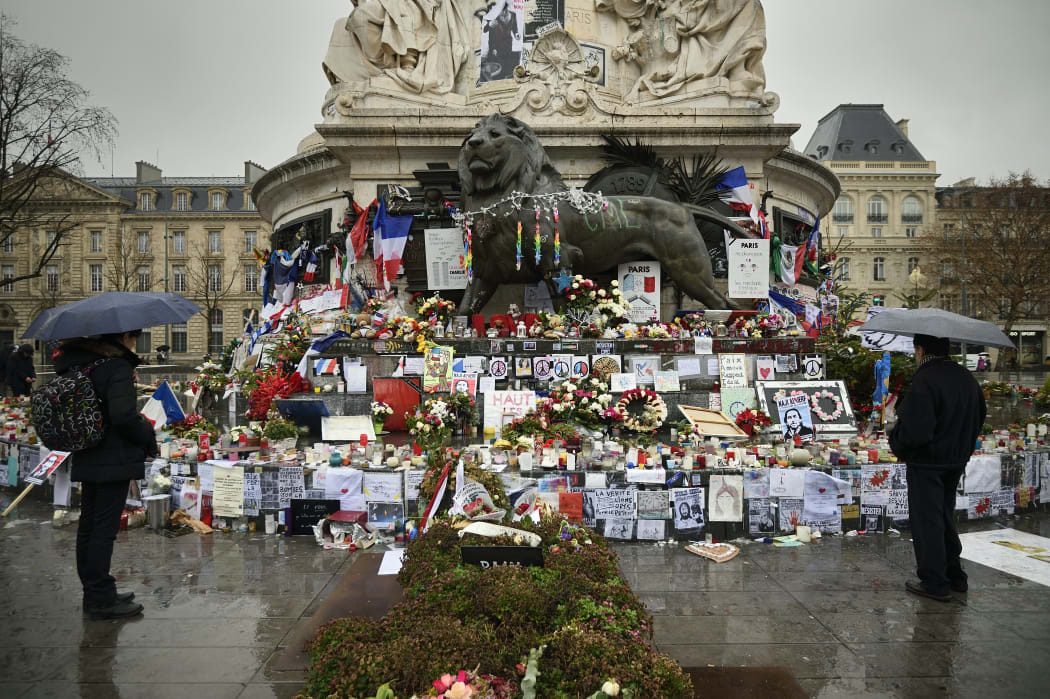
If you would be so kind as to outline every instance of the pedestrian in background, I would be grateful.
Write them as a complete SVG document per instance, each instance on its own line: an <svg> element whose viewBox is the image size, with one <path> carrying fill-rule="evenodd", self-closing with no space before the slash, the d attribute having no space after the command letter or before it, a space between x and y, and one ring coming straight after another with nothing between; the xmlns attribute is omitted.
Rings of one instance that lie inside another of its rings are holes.
<svg viewBox="0 0 1050 699"><path fill-rule="evenodd" d="M919 580L906 582L908 592L941 601L951 601L950 591L967 592L967 577L961 566L961 545L954 519L957 486L972 453L986 416L986 405L981 387L968 370L950 359L948 339L919 334L914 336L915 355L918 366L913 376L910 387L897 408L898 419L888 435L892 452L906 465L910 524Z"/></svg>
<svg viewBox="0 0 1050 699"><path fill-rule="evenodd" d="M110 619L138 615L143 605L134 602L134 592L118 593L110 568L113 548L131 480L144 478L144 460L159 453L153 426L138 411L134 372L140 361L134 350L141 329L124 333L104 335L97 339L79 338L68 340L55 352L55 370L60 375L76 367L86 371L100 400L103 423L103 440L95 446L75 452L72 459L71 480L82 482L82 503L76 543L77 570L83 587L83 607L85 614L97 619Z"/></svg>
<svg viewBox="0 0 1050 699"><path fill-rule="evenodd" d="M18 348L18 344L10 344L0 349L0 396L4 396L8 395L7 378L7 364L10 357Z"/></svg>
<svg viewBox="0 0 1050 699"><path fill-rule="evenodd" d="M32 384L37 379L33 359L33 346L25 343L8 357L5 367L5 374L7 383L14 396L28 396L32 391Z"/></svg>

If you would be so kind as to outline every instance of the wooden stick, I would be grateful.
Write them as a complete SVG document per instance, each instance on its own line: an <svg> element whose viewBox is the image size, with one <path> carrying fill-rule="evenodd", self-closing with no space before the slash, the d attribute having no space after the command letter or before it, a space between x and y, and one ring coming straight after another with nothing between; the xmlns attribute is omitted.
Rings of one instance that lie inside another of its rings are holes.
<svg viewBox="0 0 1050 699"><path fill-rule="evenodd" d="M7 517L10 512L24 499L33 488L35 484L30 483L23 491L3 512L0 517Z"/></svg>

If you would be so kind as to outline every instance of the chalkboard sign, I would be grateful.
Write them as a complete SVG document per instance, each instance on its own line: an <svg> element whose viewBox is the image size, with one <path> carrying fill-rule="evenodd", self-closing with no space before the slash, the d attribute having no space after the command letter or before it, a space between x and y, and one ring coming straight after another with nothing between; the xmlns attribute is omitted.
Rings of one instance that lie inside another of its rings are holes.
<svg viewBox="0 0 1050 699"><path fill-rule="evenodd" d="M292 536L301 535L314 535L312 527L329 515L340 510L340 503L339 499L311 500L291 499L290 504L291 521L290 530Z"/></svg>
<svg viewBox="0 0 1050 699"><path fill-rule="evenodd" d="M484 569L488 569L493 567L510 565L543 567L543 553L541 548L525 546L460 546L462 561L463 565L477 565Z"/></svg>

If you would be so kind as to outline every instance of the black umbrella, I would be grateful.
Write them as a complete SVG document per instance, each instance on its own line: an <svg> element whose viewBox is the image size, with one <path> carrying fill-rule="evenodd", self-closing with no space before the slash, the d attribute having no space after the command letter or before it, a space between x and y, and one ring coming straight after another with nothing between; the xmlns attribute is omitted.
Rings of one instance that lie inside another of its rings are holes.
<svg viewBox="0 0 1050 699"><path fill-rule="evenodd" d="M974 319L939 309L924 308L920 309L893 309L880 312L858 329L862 332L875 331L907 336L922 334L940 338L946 338L962 343L1013 348L1014 344L1009 339L998 327L991 323Z"/></svg>
<svg viewBox="0 0 1050 699"><path fill-rule="evenodd" d="M162 325L183 322L202 310L199 306L177 294L148 292L107 292L47 310L38 316L22 336L45 341L104 334L119 333Z"/></svg>

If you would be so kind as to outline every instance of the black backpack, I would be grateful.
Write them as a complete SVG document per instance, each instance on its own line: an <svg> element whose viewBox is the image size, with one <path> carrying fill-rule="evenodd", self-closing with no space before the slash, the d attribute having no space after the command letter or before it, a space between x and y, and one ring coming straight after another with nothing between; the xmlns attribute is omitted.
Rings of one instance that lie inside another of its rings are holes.
<svg viewBox="0 0 1050 699"><path fill-rule="evenodd" d="M50 450L73 452L97 446L103 440L104 430L101 402L88 374L106 359L100 359L83 368L75 366L65 373L56 376L31 395L32 421L40 441Z"/></svg>

